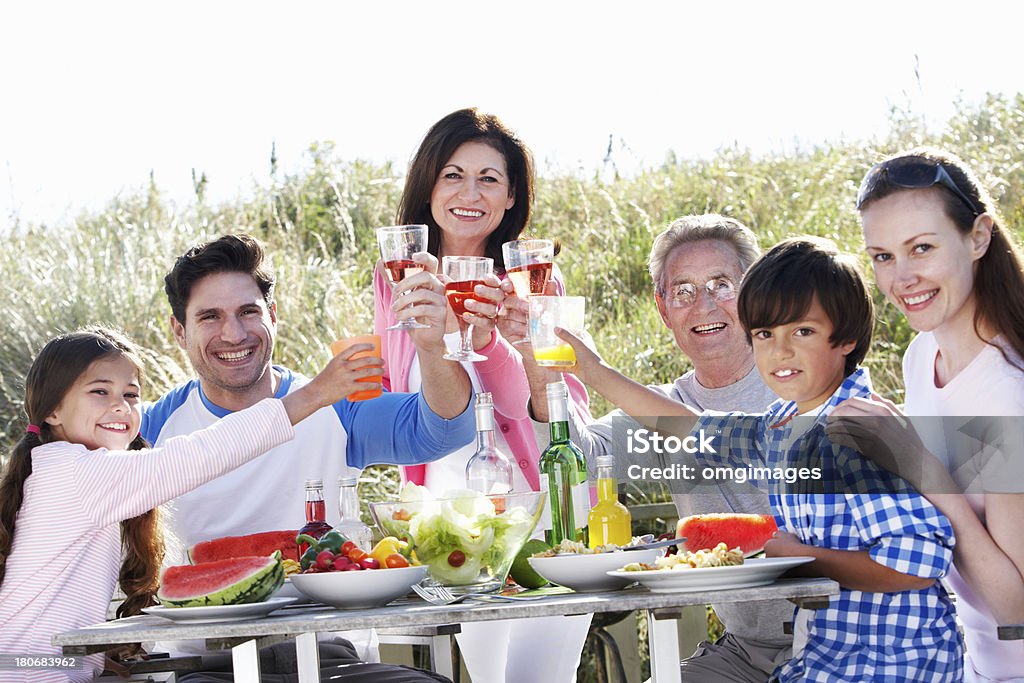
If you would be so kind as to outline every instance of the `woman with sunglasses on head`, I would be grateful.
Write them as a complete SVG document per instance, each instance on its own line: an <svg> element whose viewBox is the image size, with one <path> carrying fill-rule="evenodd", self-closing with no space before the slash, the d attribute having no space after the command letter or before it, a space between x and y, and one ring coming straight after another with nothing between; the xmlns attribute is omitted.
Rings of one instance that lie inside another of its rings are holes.
<svg viewBox="0 0 1024 683"><path fill-rule="evenodd" d="M964 162L950 154L932 149L920 149L896 155L874 166L865 176L857 200L865 243L879 288L918 333L903 358L906 415L946 419L915 420L919 429L907 428L896 405L882 399L852 399L835 411L831 431L856 439L866 454L897 470L949 518L955 532L954 566L947 580L957 596L957 610L964 628L966 644L965 681L1024 681L1024 641L999 641L997 626L1024 622L1024 539L1019 527L1024 520L1024 488L1020 472L1024 463L1020 418L980 420L972 416L1024 416L1024 269L1018 248L1003 227L993 201Z"/></svg>

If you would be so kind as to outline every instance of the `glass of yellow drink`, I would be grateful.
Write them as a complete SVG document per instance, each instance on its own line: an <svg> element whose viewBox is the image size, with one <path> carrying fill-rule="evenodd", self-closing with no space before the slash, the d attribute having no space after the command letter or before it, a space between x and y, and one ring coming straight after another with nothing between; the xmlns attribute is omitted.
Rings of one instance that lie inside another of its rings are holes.
<svg viewBox="0 0 1024 683"><path fill-rule="evenodd" d="M530 312L529 329L534 358L538 365L548 367L572 367L576 362L575 354L571 346L555 335L555 328L560 327L579 335L583 332L584 322L585 298L580 296L534 296L529 297Z"/></svg>

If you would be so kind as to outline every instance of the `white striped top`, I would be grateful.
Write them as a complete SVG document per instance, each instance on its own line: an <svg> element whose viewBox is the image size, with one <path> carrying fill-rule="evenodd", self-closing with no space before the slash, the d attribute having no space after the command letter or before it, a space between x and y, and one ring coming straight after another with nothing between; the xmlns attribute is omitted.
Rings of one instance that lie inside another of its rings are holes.
<svg viewBox="0 0 1024 683"><path fill-rule="evenodd" d="M61 650L51 643L52 634L102 622L114 590L121 561L119 522L138 515L227 472L292 438L293 430L281 400L266 399L246 410L236 412L206 429L168 440L159 448L137 451L89 450L82 445L62 441L39 446L32 451L33 472L25 482L23 503L17 521L12 551L6 566L6 576L0 588L0 654L57 655ZM43 670L31 672L0 669L0 681L36 680L41 681L92 680L92 669L72 671ZM90 656L91 664L102 669L102 655Z"/></svg>

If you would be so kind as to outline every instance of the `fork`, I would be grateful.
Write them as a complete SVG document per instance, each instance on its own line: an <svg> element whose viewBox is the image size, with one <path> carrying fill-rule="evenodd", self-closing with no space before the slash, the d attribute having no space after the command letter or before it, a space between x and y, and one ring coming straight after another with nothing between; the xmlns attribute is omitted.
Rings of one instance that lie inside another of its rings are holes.
<svg viewBox="0 0 1024 683"><path fill-rule="evenodd" d="M470 598L483 601L530 601L539 599L543 596L511 596L489 593L468 593L455 596L444 586L425 586L415 583L412 587L414 592L426 601L436 605L443 605L456 604Z"/></svg>

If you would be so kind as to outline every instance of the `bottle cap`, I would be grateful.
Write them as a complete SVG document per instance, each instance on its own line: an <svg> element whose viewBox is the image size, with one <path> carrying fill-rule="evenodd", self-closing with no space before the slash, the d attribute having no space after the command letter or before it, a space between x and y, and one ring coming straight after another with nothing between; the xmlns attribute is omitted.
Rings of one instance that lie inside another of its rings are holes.
<svg viewBox="0 0 1024 683"><path fill-rule="evenodd" d="M479 406L484 405L493 406L493 398L491 392L477 392L475 398L475 405Z"/></svg>
<svg viewBox="0 0 1024 683"><path fill-rule="evenodd" d="M311 479L305 481L305 490L319 489L323 489L323 481L320 479Z"/></svg>
<svg viewBox="0 0 1024 683"><path fill-rule="evenodd" d="M356 486L358 483L358 476L347 476L343 475L338 477L338 486Z"/></svg>
<svg viewBox="0 0 1024 683"><path fill-rule="evenodd" d="M546 393L548 397L560 398L568 396L568 391L567 386L564 381L558 381L556 382L548 383L546 386Z"/></svg>
<svg viewBox="0 0 1024 683"><path fill-rule="evenodd" d="M615 459L613 455L601 455L596 457L596 463L597 467L613 467Z"/></svg>

